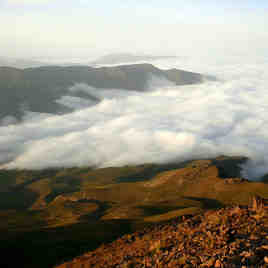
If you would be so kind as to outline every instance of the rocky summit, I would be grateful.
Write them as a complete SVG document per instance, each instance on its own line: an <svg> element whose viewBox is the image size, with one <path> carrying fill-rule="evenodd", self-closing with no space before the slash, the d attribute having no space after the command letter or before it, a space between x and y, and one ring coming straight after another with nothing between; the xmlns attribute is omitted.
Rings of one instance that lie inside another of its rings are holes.
<svg viewBox="0 0 268 268"><path fill-rule="evenodd" d="M234 267L268 267L268 207L265 200L254 196L252 206L237 206L227 207L216 210L210 210L202 214L191 216L185 216L164 224L125 236L110 244L103 245L96 250L88 253L71 261L56 267L59 268L93 268L116 267L120 268L135 267L222 267L230 268Z"/></svg>

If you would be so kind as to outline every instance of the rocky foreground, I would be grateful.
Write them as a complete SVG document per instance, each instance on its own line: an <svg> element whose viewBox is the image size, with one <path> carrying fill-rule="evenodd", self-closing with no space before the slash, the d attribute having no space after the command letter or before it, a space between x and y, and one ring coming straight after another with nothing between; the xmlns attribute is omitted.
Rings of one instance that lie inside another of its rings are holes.
<svg viewBox="0 0 268 268"><path fill-rule="evenodd" d="M202 214L196 216L179 218L168 223L129 235L125 235L120 239L110 244L104 245L94 251L75 259L71 262L60 265L56 268L88 268L93 267L97 268L110 267L126 268L131 267L223 267L231 268L234 267L268 267L268 207L265 200L255 197L251 206L243 206L228 207L213 211L208 211Z"/></svg>

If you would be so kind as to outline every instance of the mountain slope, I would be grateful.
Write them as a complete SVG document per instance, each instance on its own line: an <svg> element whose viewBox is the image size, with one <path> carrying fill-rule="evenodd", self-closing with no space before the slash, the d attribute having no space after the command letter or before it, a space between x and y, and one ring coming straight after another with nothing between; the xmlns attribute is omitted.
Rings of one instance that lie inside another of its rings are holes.
<svg viewBox="0 0 268 268"><path fill-rule="evenodd" d="M97 102L96 97L84 92L70 92L68 89L77 83L83 83L96 88L110 88L143 91L147 89L153 76L158 78L167 80L179 85L201 83L204 77L200 74L177 70L161 70L149 64L138 64L134 65L128 65L113 67L94 68L87 66L76 66L64 67L50 66L35 68L19 69L7 67L0 67L0 119L6 116L14 116L20 119L25 110L43 113L63 113L70 112L71 109L56 102L56 101L65 95L82 97Z"/></svg>
<svg viewBox="0 0 268 268"><path fill-rule="evenodd" d="M9 260L10 267L16 267L17 261L25 263L27 268L34 267L47 268L95 249L103 243L112 241L126 233L131 233L149 226L165 222L184 215L193 215L202 213L209 210L231 205L248 205L255 194L268 199L268 184L260 182L251 182L240 177L241 165L247 159L243 157L230 157L222 156L215 159L207 160L200 160L162 165L156 165L150 164L138 166L114 167L100 169L84 168L64 168L41 170L0 170L0 235L0 243L2 252L19 254L20 259ZM3 267L9 267L4 262Z"/></svg>
<svg viewBox="0 0 268 268"><path fill-rule="evenodd" d="M255 205L251 207L232 207L220 209L216 211L209 211L203 214L195 216L181 222L181 219L174 220L173 222L158 226L151 230L147 230L122 237L122 238L110 244L102 246L96 250L88 253L67 263L57 266L57 268L68 268L72 267L79 268L86 267L88 268L129 267L226 267L230 268L234 267L267 267L268 261L268 208L263 203L255 201Z"/></svg>

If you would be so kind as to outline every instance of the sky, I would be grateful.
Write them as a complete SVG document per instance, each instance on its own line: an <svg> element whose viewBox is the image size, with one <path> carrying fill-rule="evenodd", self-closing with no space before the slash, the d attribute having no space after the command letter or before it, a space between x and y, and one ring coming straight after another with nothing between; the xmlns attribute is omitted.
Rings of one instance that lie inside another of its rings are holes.
<svg viewBox="0 0 268 268"><path fill-rule="evenodd" d="M268 25L268 2L263 0L254 1L250 0L223 1L209 0L189 0L185 1L175 0L162 1L158 0L115 0L111 1L69 0L0 0L0 23L5 26L0 29L0 56L41 59L60 59L64 60L92 58L109 53L125 52L155 54L165 54L188 55L194 53L205 53L209 50L215 53L226 51L231 53L240 52L246 53L255 49L264 50L268 43L268 34L266 30Z"/></svg>

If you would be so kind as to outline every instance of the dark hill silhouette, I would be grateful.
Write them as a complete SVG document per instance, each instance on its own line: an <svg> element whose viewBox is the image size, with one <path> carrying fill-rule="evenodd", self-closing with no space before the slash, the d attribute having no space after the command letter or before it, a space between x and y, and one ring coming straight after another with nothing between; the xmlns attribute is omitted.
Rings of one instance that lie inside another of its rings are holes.
<svg viewBox="0 0 268 268"><path fill-rule="evenodd" d="M0 67L0 119L9 115L19 118L23 115L23 110L29 110L33 112L50 113L62 113L71 112L70 108L63 106L55 101L61 97L67 95L72 95L90 99L96 101L96 98L86 93L81 94L77 93L72 93L67 89L77 83L84 83L97 88L112 88L141 91L146 90L151 77L154 76L170 81L178 85L201 83L205 77L200 74L173 69L171 70L162 70L157 68L150 64L137 64L133 65L127 65L112 67L93 68L88 66L71 66L67 67L49 66L35 68L19 69L8 67Z"/></svg>

